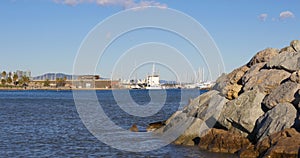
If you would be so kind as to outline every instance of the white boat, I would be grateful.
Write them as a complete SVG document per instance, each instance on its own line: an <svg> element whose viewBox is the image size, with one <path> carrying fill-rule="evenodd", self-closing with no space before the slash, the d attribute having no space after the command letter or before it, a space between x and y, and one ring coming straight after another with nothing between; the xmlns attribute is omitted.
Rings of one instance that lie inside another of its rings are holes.
<svg viewBox="0 0 300 158"><path fill-rule="evenodd" d="M152 74L147 76L146 80L147 84L147 87L146 85L145 89L154 90L162 89L162 85L161 87L159 80L160 80L159 73L158 75L155 71L155 64L153 64L152 70Z"/></svg>
<svg viewBox="0 0 300 158"><path fill-rule="evenodd" d="M213 88L211 87L215 84L211 82L204 82L202 83L201 83L198 85L199 89L208 89Z"/></svg>
<svg viewBox="0 0 300 158"><path fill-rule="evenodd" d="M143 88L138 85L136 83L135 85L131 85L130 88L131 89L141 89Z"/></svg>
<svg viewBox="0 0 300 158"><path fill-rule="evenodd" d="M163 88L160 86L147 86L146 89L151 90L158 90Z"/></svg>

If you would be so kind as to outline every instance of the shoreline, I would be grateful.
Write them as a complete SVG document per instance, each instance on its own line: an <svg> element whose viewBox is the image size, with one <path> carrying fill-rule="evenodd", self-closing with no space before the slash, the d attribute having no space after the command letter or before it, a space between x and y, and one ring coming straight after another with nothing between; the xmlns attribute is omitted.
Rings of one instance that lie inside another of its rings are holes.
<svg viewBox="0 0 300 158"><path fill-rule="evenodd" d="M14 91L14 90L27 91L36 90L51 91L62 91L60 90L65 91L70 90L70 91L74 90L78 91L76 90L126 90L124 89L107 88L31 88L13 87L12 88L8 87L2 88L4 87L0 87L0 91L11 91L9 90Z"/></svg>
<svg viewBox="0 0 300 158"><path fill-rule="evenodd" d="M74 90L79 91L83 91L102 90L146 90L144 89L138 89L122 88L73 88L63 87L57 88L43 87L39 88L27 87L28 88L20 87L0 87L0 91L13 91L17 90L24 91L38 90L42 90L47 91L47 90L52 91L65 91L70 90L70 91ZM196 89L191 89L188 88L184 89L180 89L183 90L194 90ZM176 89L178 88L169 88L167 89L162 89L160 90ZM209 89L198 89L201 90L211 90Z"/></svg>

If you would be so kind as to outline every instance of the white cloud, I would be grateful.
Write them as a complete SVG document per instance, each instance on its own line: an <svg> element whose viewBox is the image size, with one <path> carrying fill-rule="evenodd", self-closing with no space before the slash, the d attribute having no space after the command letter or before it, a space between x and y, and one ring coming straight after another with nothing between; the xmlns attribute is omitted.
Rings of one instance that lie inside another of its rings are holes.
<svg viewBox="0 0 300 158"><path fill-rule="evenodd" d="M283 11L285 12L281 12L279 16L279 18L283 20L284 19L290 18L294 18L296 16L290 11Z"/></svg>
<svg viewBox="0 0 300 158"><path fill-rule="evenodd" d="M158 2L151 0L141 0L136 2L135 0L53 0L55 3L59 3L73 6L76 5L83 3L94 3L101 6L120 6L124 8L125 9L139 7L143 7L154 6L164 8L168 7L167 6L166 4L162 4Z"/></svg>
<svg viewBox="0 0 300 158"><path fill-rule="evenodd" d="M268 14L262 13L264 14L261 14L257 17L262 21L266 21L267 17L268 19Z"/></svg>
<svg viewBox="0 0 300 158"><path fill-rule="evenodd" d="M60 3L73 6L78 4L79 2L80 4L79 0L52 0L56 3Z"/></svg>

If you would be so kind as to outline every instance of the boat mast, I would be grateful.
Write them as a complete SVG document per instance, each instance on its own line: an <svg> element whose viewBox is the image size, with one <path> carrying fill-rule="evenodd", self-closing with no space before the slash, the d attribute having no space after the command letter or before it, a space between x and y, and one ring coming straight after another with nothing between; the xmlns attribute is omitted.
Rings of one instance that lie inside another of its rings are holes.
<svg viewBox="0 0 300 158"><path fill-rule="evenodd" d="M205 81L204 76L204 72L205 74L204 70L204 66L203 68L202 75L202 82L205 82L204 79Z"/></svg>
<svg viewBox="0 0 300 158"><path fill-rule="evenodd" d="M155 63L153 63L152 70L152 76L154 76L155 70Z"/></svg>

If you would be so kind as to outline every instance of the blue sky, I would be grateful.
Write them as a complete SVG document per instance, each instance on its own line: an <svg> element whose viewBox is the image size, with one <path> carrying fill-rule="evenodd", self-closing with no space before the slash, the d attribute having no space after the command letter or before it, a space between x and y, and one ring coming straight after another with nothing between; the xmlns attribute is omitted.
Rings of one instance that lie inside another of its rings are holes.
<svg viewBox="0 0 300 158"><path fill-rule="evenodd" d="M228 72L248 62L253 55L258 51L268 47L281 48L288 45L291 40L296 39L300 39L300 0L294 0L205 0L174 1L160 0L153 1L113 0L48 0L2 0L0 3L0 51L1 57L0 66L0 70L13 71L18 69L23 70L31 70L34 76L49 72L57 72L72 73L73 62L76 56L77 51L81 43L90 30L106 18L127 8L144 5L157 5L178 10L187 14L197 20L210 34L216 43L222 55L225 65L225 71ZM103 69L99 68L98 73L105 77L110 75L110 70ZM106 54L108 60L110 58L110 54Z"/></svg>

